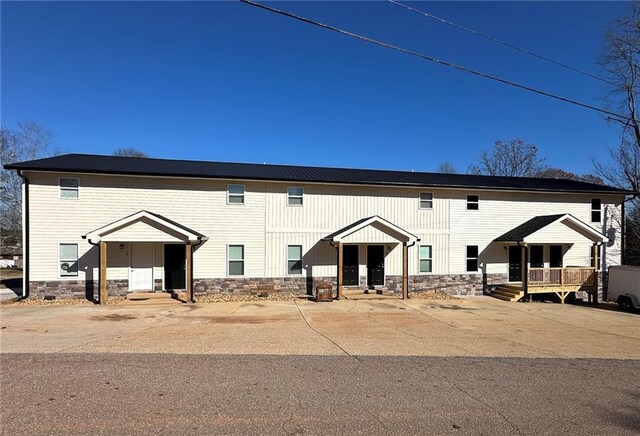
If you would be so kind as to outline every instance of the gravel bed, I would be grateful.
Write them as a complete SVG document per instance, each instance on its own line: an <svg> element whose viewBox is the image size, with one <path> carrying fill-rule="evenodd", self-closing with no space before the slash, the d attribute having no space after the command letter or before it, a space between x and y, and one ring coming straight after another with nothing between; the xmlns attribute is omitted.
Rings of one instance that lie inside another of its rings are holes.
<svg viewBox="0 0 640 436"><path fill-rule="evenodd" d="M35 305L44 306L48 305L55 306L78 306L93 305L97 303L84 299L76 298L65 298L52 300L48 300L32 298L28 298L26 299L16 301L12 304L21 305ZM107 305L117 304L126 299L123 297L109 297L107 301Z"/></svg>
<svg viewBox="0 0 640 436"><path fill-rule="evenodd" d="M262 297L258 295L244 295L222 294L218 294L196 295L195 297L196 303L207 303L230 302L262 301L291 301L312 298L305 294L282 294L274 293L267 296L269 297Z"/></svg>
<svg viewBox="0 0 640 436"><path fill-rule="evenodd" d="M413 299L436 300L458 300L458 298L449 294L442 292L410 292L410 298Z"/></svg>

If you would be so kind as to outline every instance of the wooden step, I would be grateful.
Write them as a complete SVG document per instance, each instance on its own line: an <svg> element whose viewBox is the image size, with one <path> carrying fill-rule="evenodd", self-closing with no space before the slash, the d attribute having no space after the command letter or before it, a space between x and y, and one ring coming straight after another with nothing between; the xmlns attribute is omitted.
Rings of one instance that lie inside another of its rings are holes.
<svg viewBox="0 0 640 436"><path fill-rule="evenodd" d="M515 289L511 286L506 286L500 285L494 290L489 295L493 297L505 301L517 301L524 296L524 292L520 288Z"/></svg>
<svg viewBox="0 0 640 436"><path fill-rule="evenodd" d="M499 288L508 289L516 291L522 291L522 286L518 284L508 284L504 283L506 284L501 284L497 287Z"/></svg>
<svg viewBox="0 0 640 436"><path fill-rule="evenodd" d="M126 295L127 300L136 301L156 300L171 299L172 297L171 293L167 292L132 292Z"/></svg>
<svg viewBox="0 0 640 436"><path fill-rule="evenodd" d="M505 294L510 294L515 295L523 293L523 291L519 289L515 290L510 288L506 288L499 286L492 292L497 292Z"/></svg>
<svg viewBox="0 0 640 436"><path fill-rule="evenodd" d="M489 294L492 297L501 300L511 302L514 300L510 297L499 294L493 293Z"/></svg>

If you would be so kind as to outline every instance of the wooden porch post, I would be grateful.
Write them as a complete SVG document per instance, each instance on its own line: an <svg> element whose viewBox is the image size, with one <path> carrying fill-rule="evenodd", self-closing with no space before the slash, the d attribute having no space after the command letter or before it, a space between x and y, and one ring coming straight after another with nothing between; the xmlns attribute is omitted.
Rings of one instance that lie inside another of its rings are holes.
<svg viewBox="0 0 640 436"><path fill-rule="evenodd" d="M526 243L523 246L523 283L522 281L524 296L524 300L527 301L529 297L528 287L529 278L528 274L529 270L529 256L528 247Z"/></svg>
<svg viewBox="0 0 640 436"><path fill-rule="evenodd" d="M188 240L185 244L185 273L186 297L188 302L194 302L193 292L192 275L192 249L191 245Z"/></svg>
<svg viewBox="0 0 640 436"><path fill-rule="evenodd" d="M100 241L99 244L99 304L106 304L107 300L107 276L106 278L107 270L107 243L104 241Z"/></svg>
<svg viewBox="0 0 640 436"><path fill-rule="evenodd" d="M342 299L343 289L343 243L338 241L338 251L337 274L337 298L338 300Z"/></svg>
<svg viewBox="0 0 640 436"><path fill-rule="evenodd" d="M402 261L402 291L403 299L408 299L408 247L407 242L403 242Z"/></svg>
<svg viewBox="0 0 640 436"><path fill-rule="evenodd" d="M598 288L599 284L598 280L599 270L598 245L598 244L594 242L593 247L594 270L593 298L593 301L596 305L598 302Z"/></svg>

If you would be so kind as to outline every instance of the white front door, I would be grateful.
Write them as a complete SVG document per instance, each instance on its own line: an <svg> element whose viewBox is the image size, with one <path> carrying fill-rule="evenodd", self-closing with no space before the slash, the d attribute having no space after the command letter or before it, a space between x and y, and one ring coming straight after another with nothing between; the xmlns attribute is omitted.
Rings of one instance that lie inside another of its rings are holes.
<svg viewBox="0 0 640 436"><path fill-rule="evenodd" d="M132 244L130 261L131 265L130 272L130 280L129 291L151 291L154 289L153 282L153 268L154 248L153 244Z"/></svg>

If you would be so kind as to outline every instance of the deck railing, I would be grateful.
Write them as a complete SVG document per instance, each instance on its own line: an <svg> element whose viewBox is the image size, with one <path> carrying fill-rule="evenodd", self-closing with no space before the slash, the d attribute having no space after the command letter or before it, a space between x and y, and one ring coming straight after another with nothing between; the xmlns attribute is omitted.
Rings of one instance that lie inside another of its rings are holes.
<svg viewBox="0 0 640 436"><path fill-rule="evenodd" d="M595 268L591 267L568 267L564 268L529 268L529 284L536 286L594 286L596 282L596 275Z"/></svg>

